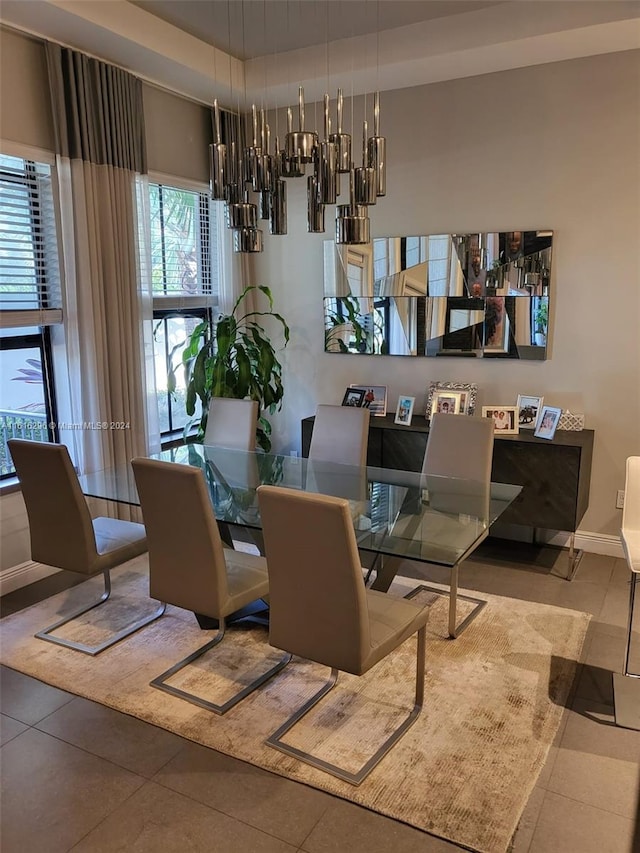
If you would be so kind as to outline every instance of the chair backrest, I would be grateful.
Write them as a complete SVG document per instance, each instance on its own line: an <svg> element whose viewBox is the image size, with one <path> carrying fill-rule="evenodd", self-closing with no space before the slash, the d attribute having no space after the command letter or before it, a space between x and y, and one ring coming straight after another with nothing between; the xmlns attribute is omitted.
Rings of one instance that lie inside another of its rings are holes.
<svg viewBox="0 0 640 853"><path fill-rule="evenodd" d="M492 460L494 443L494 425L492 419L450 414L436 413L431 419L422 472L426 476L431 506L438 511L469 514L484 519L488 514L490 497ZM458 480L444 478L463 478Z"/></svg>
<svg viewBox="0 0 640 853"><path fill-rule="evenodd" d="M355 466L366 466L370 412L368 408L328 405L319 405L316 412L308 458Z"/></svg>
<svg viewBox="0 0 640 853"><path fill-rule="evenodd" d="M214 398L210 401L204 438L204 445L216 445L229 448L252 451L256 446L256 432L259 410L257 401L226 398Z"/></svg>
<svg viewBox="0 0 640 853"><path fill-rule="evenodd" d="M150 596L173 605L215 617L220 614L229 597L224 551L202 469L179 464L143 458L134 458L132 464L146 530L149 555Z"/></svg>
<svg viewBox="0 0 640 853"><path fill-rule="evenodd" d="M431 418L422 471L423 474L466 478L482 482L490 482L494 440L494 425L492 419L439 413L435 413Z"/></svg>
<svg viewBox="0 0 640 853"><path fill-rule="evenodd" d="M370 635L365 586L348 503L345 499L326 496L273 486L258 487L258 494L269 577L270 617L270 643L278 648L344 671L357 673L366 653L370 652Z"/></svg>
<svg viewBox="0 0 640 853"><path fill-rule="evenodd" d="M629 567L633 572L640 573L640 456L630 456L626 462L626 473L624 503L622 518L622 542Z"/></svg>
<svg viewBox="0 0 640 853"><path fill-rule="evenodd" d="M63 569L84 574L93 574L98 557L91 516L66 446L57 444L14 439L9 439L8 445L20 483L29 521L32 560Z"/></svg>

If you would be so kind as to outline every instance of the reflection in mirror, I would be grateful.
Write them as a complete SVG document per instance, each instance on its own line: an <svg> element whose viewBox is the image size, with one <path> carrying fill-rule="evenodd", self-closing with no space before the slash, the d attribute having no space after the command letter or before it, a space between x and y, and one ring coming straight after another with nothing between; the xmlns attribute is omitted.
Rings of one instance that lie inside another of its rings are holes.
<svg viewBox="0 0 640 853"><path fill-rule="evenodd" d="M482 355L485 304L483 298L455 297L435 297L426 299L425 320L425 355L456 354L466 354L473 356Z"/></svg>
<svg viewBox="0 0 640 853"><path fill-rule="evenodd" d="M350 296L342 298L324 298L325 327L325 351L362 354L417 355L418 338L418 317L421 312L424 316L424 300L408 297L395 299L390 297L365 299Z"/></svg>
<svg viewBox="0 0 640 853"><path fill-rule="evenodd" d="M325 241L325 350L331 352L401 355L445 355L537 359L545 359L548 325L548 301L551 273L552 231L514 231L507 232L377 238L367 245L348 246Z"/></svg>

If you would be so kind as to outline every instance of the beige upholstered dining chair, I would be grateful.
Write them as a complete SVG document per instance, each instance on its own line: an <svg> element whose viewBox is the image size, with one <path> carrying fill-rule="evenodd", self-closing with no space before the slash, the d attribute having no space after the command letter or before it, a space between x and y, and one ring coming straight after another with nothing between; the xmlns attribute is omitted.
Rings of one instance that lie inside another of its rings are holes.
<svg viewBox="0 0 640 853"><path fill-rule="evenodd" d="M494 437L493 419L438 413L432 415L422 469L429 495L430 506L435 510L443 513L439 532L440 544L447 546L447 534L446 513L463 514L482 517L487 515L489 508ZM480 612L487 602L483 599L457 594L459 563L451 571L449 596L451 603L450 624L450 636L457 636ZM367 583L374 568L378 569L374 587L385 588L395 574L388 564L386 572L384 560L378 559L367 575ZM460 625L455 625L456 599L472 602L475 606ZM442 595L443 591L435 586L419 585L414 592L425 590ZM399 522L394 528L394 532L399 535L403 527ZM456 536L457 526L454 521L450 535ZM407 526L413 520L409 517L403 520Z"/></svg>
<svg viewBox="0 0 640 853"><path fill-rule="evenodd" d="M636 588L640 577L640 456L630 456L626 462L626 472L624 502L621 531L621 540L625 557L630 571L630 583L628 625L622 674L614 673L613 679L614 689L616 723L620 726L640 730L640 672L631 671L630 665L633 630Z"/></svg>
<svg viewBox="0 0 640 853"><path fill-rule="evenodd" d="M225 398L213 398L210 403L207 416L207 421L203 444L208 445L215 445L233 449L252 451L256 449L256 430L259 412L258 402L253 400Z"/></svg>
<svg viewBox="0 0 640 853"><path fill-rule="evenodd" d="M29 521L32 560L79 574L92 576L102 572L104 576L104 591L98 601L83 607L36 634L38 638L89 654L95 655L157 618L164 612L164 604L152 614L140 619L118 631L100 644L93 646L54 635L52 632L106 601L111 593L110 569L145 552L147 548L145 528L140 524L104 517L92 519L67 449L64 445L13 439L9 439L8 445L20 483Z"/></svg>
<svg viewBox="0 0 640 853"><path fill-rule="evenodd" d="M268 745L356 785L362 781L415 721L422 707L424 691L426 630L429 608L365 588L349 507L346 499L264 485L257 488L266 547L270 588L270 643L278 648L331 667L331 679L266 741ZM415 633L418 633L415 703L409 715L357 772L353 773L285 743L281 739L336 683L339 670L361 676Z"/></svg>
<svg viewBox="0 0 640 853"><path fill-rule="evenodd" d="M309 459L320 460L361 467L366 465L370 413L369 409L334 405L318 405L316 412L309 452Z"/></svg>
<svg viewBox="0 0 640 853"><path fill-rule="evenodd" d="M147 533L149 549L150 595L175 606L218 620L218 631L214 638L152 681L151 685L219 714L224 714L282 668L291 659L289 654L265 673L246 685L223 703L215 703L167 683L171 677L221 642L225 634L227 620L248 605L266 596L269 588L265 558L224 548L202 470L194 467L144 458L135 458L132 464ZM237 676L242 683L242 673Z"/></svg>

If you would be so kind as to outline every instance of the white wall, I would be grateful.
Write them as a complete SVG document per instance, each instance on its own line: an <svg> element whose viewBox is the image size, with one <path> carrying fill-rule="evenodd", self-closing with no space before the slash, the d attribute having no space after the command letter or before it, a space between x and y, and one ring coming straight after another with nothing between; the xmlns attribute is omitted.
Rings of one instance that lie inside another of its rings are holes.
<svg viewBox="0 0 640 853"><path fill-rule="evenodd" d="M417 395L416 411L424 408L426 387L431 379L478 382L480 403L515 403L518 393L543 394L547 403L586 413L586 427L596 430L590 505L580 529L598 534L618 535L621 517L615 506L616 490L624 487L624 461L628 455L640 453L640 287L638 237L640 233L640 99L639 52L632 51L521 69L382 94L382 131L387 137L387 194L371 212L372 236L547 228L554 230L550 349L547 362L355 356L323 353L323 239L331 238L333 208L327 208L326 235L306 234L305 182L289 180L289 236L266 237L264 253L254 261L255 282L271 286L277 307L292 326L292 341L284 356L285 410L274 419L276 448L300 448L300 419L313 413L318 403L339 403L349 382L388 384L390 408L395 409L399 393Z"/></svg>

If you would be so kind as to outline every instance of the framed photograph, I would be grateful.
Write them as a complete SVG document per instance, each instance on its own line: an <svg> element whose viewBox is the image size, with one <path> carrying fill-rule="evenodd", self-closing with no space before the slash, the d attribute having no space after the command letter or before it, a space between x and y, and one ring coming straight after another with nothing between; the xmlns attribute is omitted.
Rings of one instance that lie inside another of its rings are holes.
<svg viewBox="0 0 640 853"><path fill-rule="evenodd" d="M538 416L542 408L543 402L543 396L518 395L517 404L519 411L519 425L521 429L535 429L537 422Z"/></svg>
<svg viewBox="0 0 640 853"><path fill-rule="evenodd" d="M460 414L461 398L461 393L447 390L436 390L432 397L429 417L436 413L453 414Z"/></svg>
<svg viewBox="0 0 640 853"><path fill-rule="evenodd" d="M518 406L489 406L482 408L482 416L492 418L494 422L494 435L501 435L518 434L519 430L518 419Z"/></svg>
<svg viewBox="0 0 640 853"><path fill-rule="evenodd" d="M362 406L370 409L371 416L382 416L386 415L387 409L387 386L373 386L351 385L350 388L362 390L363 394L363 399Z"/></svg>
<svg viewBox="0 0 640 853"><path fill-rule="evenodd" d="M400 396L398 401L395 419L396 424L410 425L415 401L415 397L407 396Z"/></svg>
<svg viewBox="0 0 640 853"><path fill-rule="evenodd" d="M428 421L431 417L433 406L433 398L436 393L445 392L451 392L459 396L459 408L457 413L471 415L475 412L476 399L478 386L474 383L436 382L431 382L427 394L427 404L425 416Z"/></svg>
<svg viewBox="0 0 640 853"><path fill-rule="evenodd" d="M553 439L562 412L561 408L547 406L543 406L538 417L538 421L534 432L534 436L546 439Z"/></svg>
<svg viewBox="0 0 640 853"><path fill-rule="evenodd" d="M365 393L363 389L358 389L350 387L346 391L343 398L342 406L361 407L363 406Z"/></svg>

